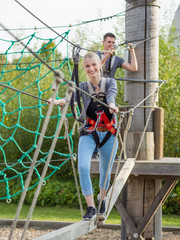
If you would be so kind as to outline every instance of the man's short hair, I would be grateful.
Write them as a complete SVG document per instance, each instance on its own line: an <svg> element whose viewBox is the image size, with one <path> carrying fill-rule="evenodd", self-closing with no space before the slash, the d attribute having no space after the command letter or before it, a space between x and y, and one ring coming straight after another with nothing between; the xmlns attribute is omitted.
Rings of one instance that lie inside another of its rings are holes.
<svg viewBox="0 0 180 240"><path fill-rule="evenodd" d="M115 35L112 33L109 32L105 34L103 38L103 40L106 40L107 37L115 38L116 39Z"/></svg>

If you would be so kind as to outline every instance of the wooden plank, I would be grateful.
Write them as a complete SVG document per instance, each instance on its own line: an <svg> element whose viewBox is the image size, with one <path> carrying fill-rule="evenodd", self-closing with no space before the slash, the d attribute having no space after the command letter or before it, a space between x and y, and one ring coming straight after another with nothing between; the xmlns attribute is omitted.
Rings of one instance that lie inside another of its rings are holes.
<svg viewBox="0 0 180 240"><path fill-rule="evenodd" d="M106 220L109 215L112 209L115 204L115 203L121 192L125 184L128 179L135 164L135 162L133 158L128 158L123 166L116 179L115 178L115 182L114 186L111 186L111 187L107 194L106 201L106 205L108 209L107 208L106 216ZM111 194L112 191L112 196ZM110 198L111 196L111 200Z"/></svg>
<svg viewBox="0 0 180 240"><path fill-rule="evenodd" d="M32 240L66 240L64 239L72 240L77 238L97 228L97 226L95 223L95 219L91 221L81 221L70 225L59 229L55 231L48 233L42 236L38 237Z"/></svg>
<svg viewBox="0 0 180 240"><path fill-rule="evenodd" d="M135 167L135 168L132 174L137 175L135 176L139 175L160 176L179 176L180 178L180 160L178 161L169 161L171 162L161 160L157 161L137 161Z"/></svg>
<svg viewBox="0 0 180 240"><path fill-rule="evenodd" d="M147 176L151 176L159 178L161 178L161 179L165 176L176 176L178 179L180 176L180 158L165 158L161 160L147 161L136 161L136 163L131 173L131 175L140 176L140 175ZM91 174L97 175L98 173L99 175L99 160L92 160L91 163ZM117 161L115 161L113 165L112 171L112 175L116 173L115 172L117 165ZM122 160L120 166L120 170L121 170L125 162L125 161Z"/></svg>

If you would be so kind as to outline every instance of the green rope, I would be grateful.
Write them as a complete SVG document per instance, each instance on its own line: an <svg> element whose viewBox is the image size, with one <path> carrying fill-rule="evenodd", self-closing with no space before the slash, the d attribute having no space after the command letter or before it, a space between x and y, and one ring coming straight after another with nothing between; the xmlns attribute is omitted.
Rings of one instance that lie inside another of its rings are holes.
<svg viewBox="0 0 180 240"><path fill-rule="evenodd" d="M86 21L82 21L81 23L73 24L66 25L62 26L55 26L51 27L52 29L65 28L75 27L91 23L99 21L104 21L109 20L115 17L118 17L125 16L125 14L126 10L124 11L123 11L119 13L105 17L95 19ZM23 28L9 29L7 30L19 31L24 30L22 31L27 30L34 30L47 29L47 27L35 27L33 28ZM0 31L4 31L4 29L0 29Z"/></svg>
<svg viewBox="0 0 180 240"><path fill-rule="evenodd" d="M5 42L9 45L0 55L0 87L0 190L0 199L5 199L9 202L15 196L21 193L24 188L24 182L28 173L34 152L37 147L37 142L40 135L42 124L45 118L48 105L41 100L48 99L52 94L51 86L53 78L51 71L45 67L23 47L19 46L18 41L13 41L0 39L0 43ZM34 33L21 39L28 46L45 61L51 62L51 66L54 70L62 68L66 63L68 67L70 76L72 75L68 57L58 63L55 59L59 58L58 48L64 39L59 36L55 38L47 39L40 38ZM33 180L28 190L32 189L39 183L41 176L41 171L45 163L49 153L48 147L53 140L59 122L61 118L61 110L58 106L54 111L50 119L50 129L44 137L44 145L40 151L39 158L34 168ZM55 172L59 171L61 167L69 161L70 157L69 151L65 152L59 152L57 147L52 154L59 160L63 155L63 161L59 162L50 162L49 167L50 170L45 180L51 177ZM59 136L57 144L67 145L67 139L64 139L64 136ZM12 184L19 181L21 187L15 191L12 191ZM68 134L70 139L72 152L73 152L73 147L72 130L70 129ZM22 94L25 92L38 97L38 99ZM68 38L69 31L63 33L64 38ZM36 40L42 46L36 49ZM12 91L11 87L21 91ZM66 114L66 117L71 117L73 114ZM67 56L68 56L68 43L67 45ZM62 86L67 83L61 83ZM24 63L28 63L25 67ZM59 99L61 96L57 96Z"/></svg>

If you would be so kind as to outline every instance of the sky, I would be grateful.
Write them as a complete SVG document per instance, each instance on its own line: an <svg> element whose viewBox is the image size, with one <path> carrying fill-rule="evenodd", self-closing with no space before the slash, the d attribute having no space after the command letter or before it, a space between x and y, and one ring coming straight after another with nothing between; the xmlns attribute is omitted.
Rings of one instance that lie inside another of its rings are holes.
<svg viewBox="0 0 180 240"><path fill-rule="evenodd" d="M52 27L55 26L69 26L69 24L76 24L80 22L96 19L100 17L105 17L113 15L122 12L125 8L125 0L111 0L113 1L105 0L93 0L89 1L83 0L67 0L63 1L59 0L17 0L21 3L34 14L48 25ZM45 26L36 19L24 9L14 0L0 0L0 21L6 28L11 29L28 28L41 27ZM163 16L165 15L165 12L170 12L170 19L167 21L172 21L175 12L180 4L180 0L159 0L158 3L160 6L160 23L165 24ZM109 31L113 31L113 26L116 22L118 18L112 18L114 19L99 22L88 24L88 27L93 28L98 34L103 36L103 34ZM50 30L38 30L38 34L43 38L48 38L57 36ZM17 36L26 36L33 33L34 30L14 31L12 32ZM11 36L4 31L0 31L0 38L14 40ZM71 33L69 36L69 40L73 39L75 30L78 28L71 28ZM60 33L60 34L69 29L69 28L59 28L55 30ZM80 32L82 28L79 27ZM1 44L0 48L2 48Z"/></svg>

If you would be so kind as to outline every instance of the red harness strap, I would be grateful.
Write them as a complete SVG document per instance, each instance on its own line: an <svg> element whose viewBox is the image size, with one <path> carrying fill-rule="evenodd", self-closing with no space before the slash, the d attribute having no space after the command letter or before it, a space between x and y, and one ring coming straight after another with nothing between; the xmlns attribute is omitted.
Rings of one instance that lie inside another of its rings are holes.
<svg viewBox="0 0 180 240"><path fill-rule="evenodd" d="M99 127L106 126L111 133L114 134L116 133L116 130L113 126L114 122L115 124L115 120L114 118L111 122L103 111L103 113L101 114L100 121L100 122L97 127ZM89 118L87 118L87 123L91 124L91 126L87 129L89 130L93 130L96 124L96 121L93 120ZM103 120L104 124L102 122Z"/></svg>

